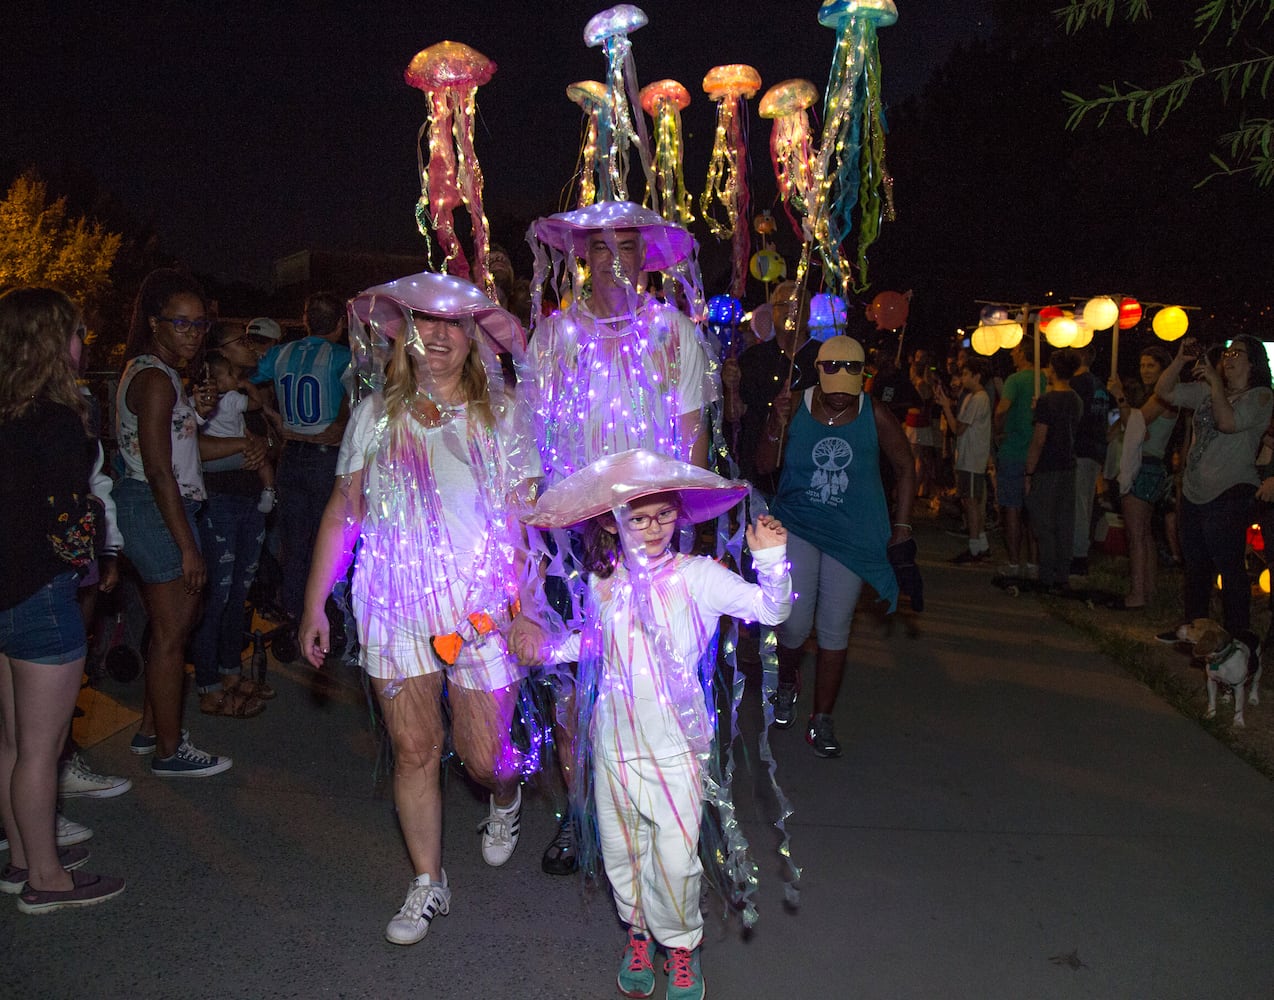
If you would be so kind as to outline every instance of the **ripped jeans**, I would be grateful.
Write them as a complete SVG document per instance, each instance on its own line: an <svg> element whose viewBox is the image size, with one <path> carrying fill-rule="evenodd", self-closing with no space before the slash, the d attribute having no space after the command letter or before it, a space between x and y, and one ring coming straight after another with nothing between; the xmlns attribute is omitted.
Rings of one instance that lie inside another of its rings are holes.
<svg viewBox="0 0 1274 1000"><path fill-rule="evenodd" d="M247 626L246 609L247 594L255 576L265 533L265 515L257 509L258 497L221 493L210 495L201 510L198 521L201 545L207 568L206 602L202 619L191 641L196 685L200 693L218 689L223 675L240 673Z"/></svg>

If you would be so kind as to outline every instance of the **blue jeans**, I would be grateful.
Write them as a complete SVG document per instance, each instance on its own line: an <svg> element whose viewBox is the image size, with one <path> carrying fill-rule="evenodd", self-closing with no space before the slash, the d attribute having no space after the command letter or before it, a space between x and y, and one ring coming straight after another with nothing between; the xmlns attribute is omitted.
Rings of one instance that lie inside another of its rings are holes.
<svg viewBox="0 0 1274 1000"><path fill-rule="evenodd" d="M333 489L339 447L288 441L276 479L279 495L279 524L283 547L283 578L280 598L284 611L298 621L303 611L305 590L312 553L323 511Z"/></svg>
<svg viewBox="0 0 1274 1000"><path fill-rule="evenodd" d="M1239 484L1227 490L1211 501L1197 505L1183 498L1180 507L1180 529L1184 569L1184 613L1187 621L1208 617L1213 583L1217 574L1221 576L1222 625L1231 635L1250 628L1250 586L1245 567L1246 532L1254 514L1255 487L1249 484Z"/></svg>
<svg viewBox="0 0 1274 1000"><path fill-rule="evenodd" d="M199 519L199 531L208 574L203 617L193 636L191 650L199 693L219 687L221 675L240 672L245 629L245 609L247 594L255 576L265 532L265 515L257 509L258 497L226 494L211 494L205 503Z"/></svg>
<svg viewBox="0 0 1274 1000"><path fill-rule="evenodd" d="M41 587L18 604L0 612L0 653L12 659L47 665L62 665L85 656L87 647L83 622L77 601L78 576L69 569Z"/></svg>

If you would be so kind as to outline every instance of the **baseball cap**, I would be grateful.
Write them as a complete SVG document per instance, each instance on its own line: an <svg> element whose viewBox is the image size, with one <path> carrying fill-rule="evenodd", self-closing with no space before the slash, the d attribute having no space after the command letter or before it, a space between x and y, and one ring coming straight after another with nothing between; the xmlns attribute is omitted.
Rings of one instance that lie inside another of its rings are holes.
<svg viewBox="0 0 1274 1000"><path fill-rule="evenodd" d="M278 342L282 337L282 331L280 326L275 320L265 317L258 317L249 321L246 326L246 334Z"/></svg>

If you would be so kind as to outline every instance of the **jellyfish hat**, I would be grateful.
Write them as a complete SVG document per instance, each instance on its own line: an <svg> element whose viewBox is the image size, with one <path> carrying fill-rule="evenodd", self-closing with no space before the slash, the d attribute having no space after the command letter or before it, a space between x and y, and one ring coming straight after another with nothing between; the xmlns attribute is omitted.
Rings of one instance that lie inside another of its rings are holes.
<svg viewBox="0 0 1274 1000"><path fill-rule="evenodd" d="M666 79L648 85L640 91L641 107L652 119L654 127L654 168L655 188L647 194L655 209L668 219L687 226L694 221L691 198L686 190L683 173L683 136L680 112L690 104L690 95L687 89L676 80Z"/></svg>
<svg viewBox="0 0 1274 1000"><path fill-rule="evenodd" d="M455 231L454 211L462 202L470 214L476 266L475 283L494 296L494 282L487 268L489 249L488 225L482 203L483 177L473 144L476 88L490 80L496 69L495 63L463 43L443 41L420 51L412 59L404 74L407 83L425 93L428 103L428 115L418 134L417 145L421 192L416 209L417 225L428 239L428 227L434 230L444 255L444 270L467 280L470 268ZM429 153L427 164L421 144L427 130Z"/></svg>
<svg viewBox="0 0 1274 1000"><path fill-rule="evenodd" d="M593 16L585 26L584 39L588 47L602 47L607 60L607 110L599 117L599 147L605 151L606 171L599 171L599 200L627 200L628 149L636 144L649 187L653 187L651 158L644 120L640 114L634 115L631 108L640 104L635 65L628 35L649 22L646 15L637 5L618 4Z"/></svg>
<svg viewBox="0 0 1274 1000"><path fill-rule="evenodd" d="M733 239L731 294L741 299L745 293L750 240L748 224L738 225L741 216L746 220L749 208L749 195L746 172L746 101L756 95L761 85L759 73L752 67L741 63L713 67L703 79L703 89L718 106L714 144L708 169L706 186L700 202L701 212L713 235L723 240ZM723 222L713 216L711 210L715 199L725 211L726 218Z"/></svg>
<svg viewBox="0 0 1274 1000"><path fill-rule="evenodd" d="M810 80L790 79L775 85L764 94L759 105L760 117L773 120L770 145L771 155L781 201L798 238L803 240L806 236L793 211L804 217L808 209L812 187L814 142L808 110L817 100L818 92Z"/></svg>
<svg viewBox="0 0 1274 1000"><path fill-rule="evenodd" d="M892 219L892 181L884 167L884 131L877 29L897 22L895 0L826 0L819 9L819 23L836 31L836 47L825 100L824 126L814 170L814 203L810 210L811 227L827 270L844 284L848 281L840 247L852 230L855 205L859 206L857 263L859 288L866 287L866 251L878 236L883 213Z"/></svg>
<svg viewBox="0 0 1274 1000"><path fill-rule="evenodd" d="M590 80L573 83L566 88L567 97L581 108L585 117L578 166L577 179L579 186L577 208L583 208L594 203L597 193L597 154L599 138L599 118L608 107L606 86L599 82Z"/></svg>

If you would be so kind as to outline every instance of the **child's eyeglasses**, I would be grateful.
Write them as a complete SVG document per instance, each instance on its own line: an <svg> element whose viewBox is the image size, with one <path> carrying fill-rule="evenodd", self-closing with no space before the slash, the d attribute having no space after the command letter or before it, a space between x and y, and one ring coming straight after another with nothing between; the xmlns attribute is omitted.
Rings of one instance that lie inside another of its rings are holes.
<svg viewBox="0 0 1274 1000"><path fill-rule="evenodd" d="M627 523L630 528L637 531L643 531L650 527L652 521L656 522L661 526L666 526L674 522L678 519L680 512L677 508L666 508L653 515L636 515L628 518Z"/></svg>
<svg viewBox="0 0 1274 1000"><path fill-rule="evenodd" d="M158 316L159 320L171 324L175 332L183 334L192 329L201 334L205 334L212 325L208 319L204 318L193 320L183 317L174 317Z"/></svg>
<svg viewBox="0 0 1274 1000"><path fill-rule="evenodd" d="M832 375L842 370L851 375L863 374L865 362L860 360L856 361L850 360L818 360L817 365L824 374Z"/></svg>

